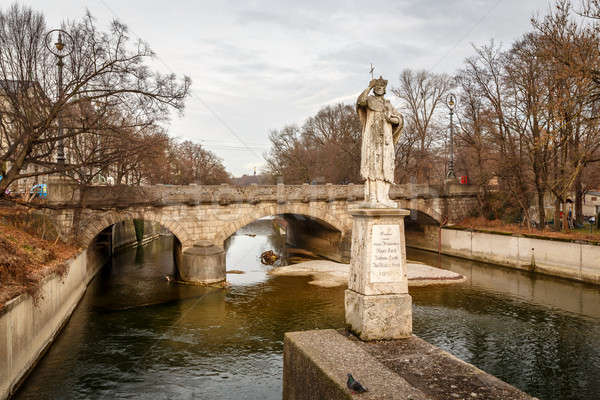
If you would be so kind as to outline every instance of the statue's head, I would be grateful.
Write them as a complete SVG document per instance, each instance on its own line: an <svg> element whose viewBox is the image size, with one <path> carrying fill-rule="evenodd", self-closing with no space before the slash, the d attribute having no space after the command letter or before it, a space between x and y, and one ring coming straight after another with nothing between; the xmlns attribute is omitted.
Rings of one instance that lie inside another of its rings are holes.
<svg viewBox="0 0 600 400"><path fill-rule="evenodd" d="M382 96L386 93L386 89L388 81L384 79L383 79L381 75L378 79L373 79L374 83L373 92L376 96Z"/></svg>

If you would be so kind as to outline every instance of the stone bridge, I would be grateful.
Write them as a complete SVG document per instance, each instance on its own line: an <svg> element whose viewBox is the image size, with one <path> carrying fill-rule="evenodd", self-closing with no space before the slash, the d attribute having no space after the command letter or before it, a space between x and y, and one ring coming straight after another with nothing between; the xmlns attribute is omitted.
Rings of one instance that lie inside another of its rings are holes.
<svg viewBox="0 0 600 400"><path fill-rule="evenodd" d="M94 186L82 187L62 182L49 183L48 205L52 207L52 214L63 237L84 247L88 247L100 233L122 220L141 219L158 222L173 233L178 240L182 252L197 246L222 248L224 241L242 227L262 217L279 215L287 217L300 216L315 222L336 233L335 243L343 254L350 251L352 220L349 210L358 207L363 198L363 185L305 185L239 186L223 185L201 186L192 185L186 186L157 185L149 186ZM410 218L419 219L424 218L438 224L447 222L452 223L463 219L477 203L475 187L453 184L444 186L416 185L393 185L389 195L401 207L412 211Z"/></svg>

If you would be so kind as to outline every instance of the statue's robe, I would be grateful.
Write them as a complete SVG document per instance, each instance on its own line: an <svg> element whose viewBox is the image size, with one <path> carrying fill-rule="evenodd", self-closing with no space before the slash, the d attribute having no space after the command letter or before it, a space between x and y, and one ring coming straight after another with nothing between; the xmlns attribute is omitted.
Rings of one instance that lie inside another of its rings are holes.
<svg viewBox="0 0 600 400"><path fill-rule="evenodd" d="M403 123L402 117L383 96L368 96L360 95L356 105L362 127L361 162L361 177L366 180L384 181L394 184L395 145L399 138ZM399 122L393 124L388 120L392 117L397 117Z"/></svg>

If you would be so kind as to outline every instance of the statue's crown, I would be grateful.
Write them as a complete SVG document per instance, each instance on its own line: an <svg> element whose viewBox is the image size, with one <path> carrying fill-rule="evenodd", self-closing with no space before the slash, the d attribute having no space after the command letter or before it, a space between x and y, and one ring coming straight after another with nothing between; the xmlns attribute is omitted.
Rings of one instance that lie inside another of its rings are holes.
<svg viewBox="0 0 600 400"><path fill-rule="evenodd" d="M386 87L388 82L388 81L382 78L382 76L381 76L377 79L373 79L374 82L376 86L381 86Z"/></svg>

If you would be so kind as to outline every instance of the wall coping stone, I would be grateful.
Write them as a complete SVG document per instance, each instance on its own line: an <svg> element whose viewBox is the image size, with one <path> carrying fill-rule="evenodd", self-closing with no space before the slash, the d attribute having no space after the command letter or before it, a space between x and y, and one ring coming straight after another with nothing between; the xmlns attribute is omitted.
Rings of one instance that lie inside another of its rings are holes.
<svg viewBox="0 0 600 400"><path fill-rule="evenodd" d="M533 239L553 241L573 243L578 244L584 244L596 246L600 246L600 241L580 239L559 238L555 237L549 237L537 234L525 233L517 233L502 231L498 231L490 229L476 228L466 227L458 225L446 225L441 228L445 229L463 231L484 233L500 235L506 236L521 237L529 238Z"/></svg>

